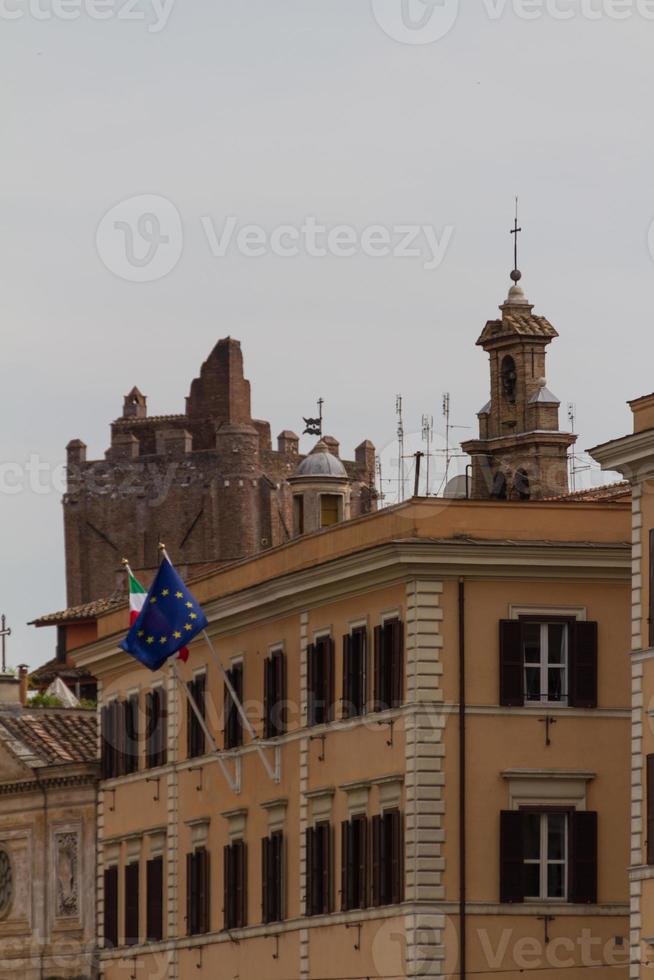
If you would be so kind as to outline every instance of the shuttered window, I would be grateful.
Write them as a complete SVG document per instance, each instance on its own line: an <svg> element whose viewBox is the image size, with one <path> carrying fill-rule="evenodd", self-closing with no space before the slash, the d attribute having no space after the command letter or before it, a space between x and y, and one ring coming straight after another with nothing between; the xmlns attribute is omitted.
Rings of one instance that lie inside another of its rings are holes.
<svg viewBox="0 0 654 980"><path fill-rule="evenodd" d="M243 744L243 727L242 718L237 706L229 690L225 684L224 697L225 727L225 748L229 749L238 747ZM243 698L243 663L233 665L226 673L238 699L242 704Z"/></svg>
<svg viewBox="0 0 654 980"><path fill-rule="evenodd" d="M597 903L597 813L592 811L567 811L555 808L531 809L502 812L500 816L500 901L504 903L522 902L526 899L558 899L580 904Z"/></svg>
<svg viewBox="0 0 654 980"><path fill-rule="evenodd" d="M311 916L329 913L332 909L332 861L331 826L329 822L323 821L306 830L306 915Z"/></svg>
<svg viewBox="0 0 654 980"><path fill-rule="evenodd" d="M364 815L356 815L351 820L343 822L341 826L341 901L343 910L349 910L365 908L368 903L368 821Z"/></svg>
<svg viewBox="0 0 654 980"><path fill-rule="evenodd" d="M160 855L150 859L147 863L146 883L147 887L146 904L146 934L148 942L160 942L163 938L163 859Z"/></svg>
<svg viewBox="0 0 654 980"><path fill-rule="evenodd" d="M402 902L404 890L404 834L402 813L398 810L390 810L372 818L372 904L378 907Z"/></svg>
<svg viewBox="0 0 654 980"><path fill-rule="evenodd" d="M273 738L284 734L286 729L286 659L283 651L278 650L271 653L264 661L264 738Z"/></svg>
<svg viewBox="0 0 654 980"><path fill-rule="evenodd" d="M247 924L247 849L244 840L238 840L224 847L224 929L244 928Z"/></svg>
<svg viewBox="0 0 654 980"><path fill-rule="evenodd" d="M343 637L343 716L347 718L359 716L365 713L367 705L367 687L368 633L366 627L357 627Z"/></svg>
<svg viewBox="0 0 654 980"><path fill-rule="evenodd" d="M282 831L276 831L268 837L262 839L262 922L267 923L282 921L284 917L283 899L284 893L284 840Z"/></svg>
<svg viewBox="0 0 654 980"><path fill-rule="evenodd" d="M649 641L649 646L654 648L654 528L649 533L649 598L648 605Z"/></svg>
<svg viewBox="0 0 654 980"><path fill-rule="evenodd" d="M187 709L187 752L189 759L205 755L205 735L193 709L189 703ZM206 675L202 674L195 677L188 685L189 692L199 710L201 717L206 718Z"/></svg>
<svg viewBox="0 0 654 980"><path fill-rule="evenodd" d="M118 869L115 865L104 870L104 944L105 948L115 948L118 944Z"/></svg>
<svg viewBox="0 0 654 980"><path fill-rule="evenodd" d="M167 758L167 710L166 693L163 687L158 687L147 693L146 698L146 768L155 768L166 764Z"/></svg>
<svg viewBox="0 0 654 980"><path fill-rule="evenodd" d="M649 754L646 758L646 857L648 865L654 865L654 754Z"/></svg>
<svg viewBox="0 0 654 980"><path fill-rule="evenodd" d="M402 704L404 683L404 626L401 620L396 618L385 621L382 625L375 627L374 658L375 662L374 677L374 706L377 711L398 707Z"/></svg>
<svg viewBox="0 0 654 980"><path fill-rule="evenodd" d="M128 769L128 757L126 749L127 733L127 702L116 700L111 701L102 709L101 716L102 741L101 746L101 767L102 777L106 779L117 778L132 770Z"/></svg>
<svg viewBox="0 0 654 980"><path fill-rule="evenodd" d="M139 694L131 694L123 704L125 732L124 730L124 774L136 773L139 768Z"/></svg>
<svg viewBox="0 0 654 980"><path fill-rule="evenodd" d="M334 687L334 644L331 637L320 637L314 644L310 644L307 649L308 685L308 725L322 724L331 721L333 717Z"/></svg>
<svg viewBox="0 0 654 980"><path fill-rule="evenodd" d="M500 704L507 706L520 706L524 704L558 704L584 708L597 707L598 631L597 623L572 620L546 620L522 619L500 621Z"/></svg>
<svg viewBox="0 0 654 980"><path fill-rule="evenodd" d="M210 929L210 863L208 851L204 848L199 848L187 855L187 931L189 935L206 934Z"/></svg>
<svg viewBox="0 0 654 980"><path fill-rule="evenodd" d="M139 874L140 866L138 862L133 862L125 867L124 879L125 889L125 945L137 945L139 941Z"/></svg>
<svg viewBox="0 0 654 980"><path fill-rule="evenodd" d="M110 703L101 709L101 779L109 779L115 777L115 742L114 719L113 703Z"/></svg>

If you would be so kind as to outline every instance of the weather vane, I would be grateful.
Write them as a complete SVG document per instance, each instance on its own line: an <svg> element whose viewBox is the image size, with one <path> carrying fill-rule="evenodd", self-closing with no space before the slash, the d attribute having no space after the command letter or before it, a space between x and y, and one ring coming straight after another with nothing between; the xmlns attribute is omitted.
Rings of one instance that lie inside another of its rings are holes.
<svg viewBox="0 0 654 980"><path fill-rule="evenodd" d="M319 414L319 418L303 418L306 427L303 432L303 434L322 436L323 414L323 409L324 401L321 397L318 401Z"/></svg>
<svg viewBox="0 0 654 980"><path fill-rule="evenodd" d="M510 276L514 283L518 283L522 277L522 274L518 268L518 234L522 232L522 228L518 225L518 208L519 200L516 195L515 202L515 216L514 227L510 233L514 238L514 267Z"/></svg>

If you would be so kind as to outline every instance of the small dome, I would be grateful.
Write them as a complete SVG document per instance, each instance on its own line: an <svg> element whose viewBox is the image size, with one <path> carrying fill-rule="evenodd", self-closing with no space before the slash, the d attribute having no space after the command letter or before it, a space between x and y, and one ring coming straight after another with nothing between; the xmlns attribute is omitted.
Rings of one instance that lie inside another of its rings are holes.
<svg viewBox="0 0 654 980"><path fill-rule="evenodd" d="M310 477L347 479L347 473L342 461L328 449L324 442L320 441L314 448L310 454L304 458L297 468L294 474L295 477Z"/></svg>

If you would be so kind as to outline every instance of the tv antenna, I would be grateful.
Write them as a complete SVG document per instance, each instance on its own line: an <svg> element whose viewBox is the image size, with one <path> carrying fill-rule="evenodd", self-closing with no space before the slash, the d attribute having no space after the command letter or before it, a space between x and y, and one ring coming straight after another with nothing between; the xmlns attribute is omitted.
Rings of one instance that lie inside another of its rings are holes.
<svg viewBox="0 0 654 980"><path fill-rule="evenodd" d="M433 416L424 414L422 417L422 436L423 440L426 444L426 496L430 496L430 466L431 446L433 438L434 426Z"/></svg>
<svg viewBox="0 0 654 980"><path fill-rule="evenodd" d="M404 481L405 477L404 468L404 431L403 414L402 395L396 395L396 413L398 421L397 428L398 450L398 503L404 501Z"/></svg>

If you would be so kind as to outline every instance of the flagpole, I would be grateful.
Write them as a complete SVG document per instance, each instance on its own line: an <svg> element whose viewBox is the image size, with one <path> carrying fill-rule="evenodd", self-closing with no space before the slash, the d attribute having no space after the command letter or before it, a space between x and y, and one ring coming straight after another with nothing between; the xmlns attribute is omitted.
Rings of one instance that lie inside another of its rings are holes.
<svg viewBox="0 0 654 980"><path fill-rule="evenodd" d="M186 695L187 700L194 713L197 720L212 748L212 751L217 759L232 791L239 792L239 783L238 774L234 778L226 766L215 740L187 684L179 673L176 663L171 661L170 666L173 676L179 687Z"/></svg>
<svg viewBox="0 0 654 980"><path fill-rule="evenodd" d="M213 659L223 678L225 685L249 735L253 742L270 779L276 782L280 782L279 763L279 747L275 745L276 759L276 765L272 766L266 756L262 745L236 691L235 690L218 654L215 649L205 628L202 633ZM159 549L164 558L172 565L170 558L163 543L159 543Z"/></svg>

